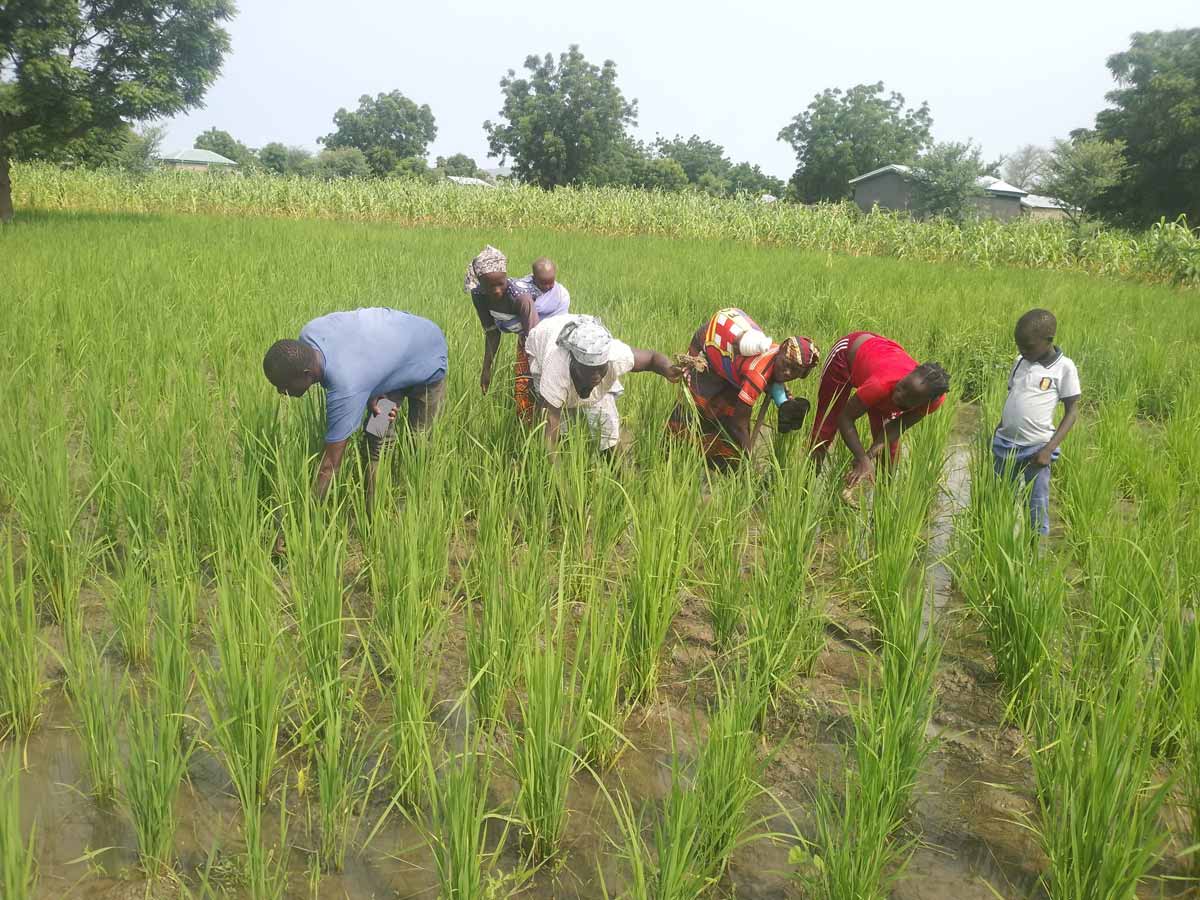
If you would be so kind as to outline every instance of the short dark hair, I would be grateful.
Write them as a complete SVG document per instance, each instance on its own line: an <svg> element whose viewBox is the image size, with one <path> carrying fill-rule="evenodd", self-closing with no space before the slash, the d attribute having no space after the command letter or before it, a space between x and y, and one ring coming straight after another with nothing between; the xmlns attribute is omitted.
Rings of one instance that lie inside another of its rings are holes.
<svg viewBox="0 0 1200 900"><path fill-rule="evenodd" d="M1041 338L1051 340L1055 337L1057 328L1056 317L1047 309L1035 308L1022 315L1017 322L1014 332L1015 337Z"/></svg>
<svg viewBox="0 0 1200 900"><path fill-rule="evenodd" d="M550 269L556 269L555 263L547 257L540 257L531 264L531 269L535 274L540 275Z"/></svg>
<svg viewBox="0 0 1200 900"><path fill-rule="evenodd" d="M919 365L914 371L918 375L927 388L931 400L939 398L948 392L950 385L950 374L937 362L929 362Z"/></svg>
<svg viewBox="0 0 1200 900"><path fill-rule="evenodd" d="M270 383L277 385L288 383L302 374L307 366L306 346L299 341L290 339L283 339L274 342L263 357L263 370Z"/></svg>

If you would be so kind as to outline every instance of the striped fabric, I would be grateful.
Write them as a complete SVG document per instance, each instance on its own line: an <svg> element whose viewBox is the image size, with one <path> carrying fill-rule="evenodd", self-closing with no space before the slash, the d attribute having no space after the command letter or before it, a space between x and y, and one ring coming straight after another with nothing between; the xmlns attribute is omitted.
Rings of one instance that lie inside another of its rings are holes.
<svg viewBox="0 0 1200 900"><path fill-rule="evenodd" d="M743 310L736 308L727 308L718 311L710 320L704 331L704 353L711 370L739 389L738 399L752 407L771 379L779 346L773 343L765 353L753 356L743 356L738 351L739 340L749 331L763 331Z"/></svg>

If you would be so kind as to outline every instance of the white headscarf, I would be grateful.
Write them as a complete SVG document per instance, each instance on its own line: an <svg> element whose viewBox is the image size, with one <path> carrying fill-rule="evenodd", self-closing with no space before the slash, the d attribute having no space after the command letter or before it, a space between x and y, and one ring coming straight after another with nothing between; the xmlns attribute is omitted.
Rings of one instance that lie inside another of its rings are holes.
<svg viewBox="0 0 1200 900"><path fill-rule="evenodd" d="M589 366L600 366L608 363L614 337L596 316L580 315L562 328L556 341L557 345L566 349L579 364Z"/></svg>
<svg viewBox="0 0 1200 900"><path fill-rule="evenodd" d="M463 290L467 293L475 291L480 285L480 277L484 275L507 270L507 261L505 256L502 252L488 244L471 262L466 271Z"/></svg>

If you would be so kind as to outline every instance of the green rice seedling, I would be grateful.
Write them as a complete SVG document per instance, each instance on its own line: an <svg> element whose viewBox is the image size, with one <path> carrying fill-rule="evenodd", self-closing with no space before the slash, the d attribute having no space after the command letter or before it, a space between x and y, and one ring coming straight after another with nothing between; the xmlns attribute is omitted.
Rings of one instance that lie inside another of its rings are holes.
<svg viewBox="0 0 1200 900"><path fill-rule="evenodd" d="M169 871L173 865L175 832L178 824L175 799L194 745L185 741L177 668L178 652L173 637L154 641L153 672L141 691L132 686L128 691L125 711L128 747L127 754L120 767L120 780L123 797L137 836L139 859L148 875L157 876Z"/></svg>
<svg viewBox="0 0 1200 900"><path fill-rule="evenodd" d="M850 707L854 730L853 756L856 768L845 776L845 789L840 801L828 783L821 786L816 793L816 840L810 852L801 854L803 864L798 876L812 895L823 898L881 898L889 896L891 885L900 877L914 844L897 836L905 819L919 769L931 746L926 734L933 706L933 688L939 656L938 647L928 635L916 644L916 655L909 656L889 646L883 650L877 686L867 679L863 697Z"/></svg>
<svg viewBox="0 0 1200 900"><path fill-rule="evenodd" d="M490 762L484 753L472 744L469 736L466 750L446 763L442 777L438 779L439 789L431 793L428 818L423 821L423 830L434 859L441 897L459 900L484 896L485 870L489 863L500 851L500 846L489 851L486 845L486 824L494 816L489 808L487 796L492 774ZM430 778L435 779L433 759L426 761L431 770Z"/></svg>
<svg viewBox="0 0 1200 900"><path fill-rule="evenodd" d="M251 570L243 580L231 583L226 577L219 581L211 631L220 664L209 664L200 671L199 684L211 720L210 741L228 771L242 809L249 887L255 897L271 895L270 887L277 879L263 832L263 816L272 777L279 762L279 734L287 712L289 659L276 613L277 595L263 574Z"/></svg>
<svg viewBox="0 0 1200 900"><path fill-rule="evenodd" d="M984 626L997 672L1010 695L1009 714L1018 725L1028 725L1043 686L1051 681L1062 660L1060 637L1066 624L1064 576L1053 561L1046 560L1030 537L1028 517L1016 507L1018 495L1009 482L994 477L990 442L982 432L971 457L972 492L969 507L957 519L959 543L955 567L957 584Z"/></svg>
<svg viewBox="0 0 1200 900"><path fill-rule="evenodd" d="M414 635L402 632L394 633L382 648L383 658L393 680L385 688L391 707L392 721L389 737L391 752L391 774L396 799L402 809L412 812L423 802L431 788L425 760L434 754L437 744L437 731L432 716L436 684L436 663L430 662L439 658L445 626L443 617L428 635Z"/></svg>
<svg viewBox="0 0 1200 900"><path fill-rule="evenodd" d="M518 676L522 659L530 640L532 630L545 608L550 589L545 569L549 553L543 534L540 545L517 548L510 518L503 512L499 490L490 505L485 506L480 518L471 591L476 600L467 605L467 653L474 711L487 727L493 727L502 720L506 701Z"/></svg>
<svg viewBox="0 0 1200 900"><path fill-rule="evenodd" d="M673 621L680 607L684 573L691 562L692 540L698 518L695 481L689 477L692 468L679 463L676 455L667 458L663 472L632 499L633 537L633 559L623 585L623 605L628 627L626 672L630 697L646 700L654 694L659 675L659 660Z"/></svg>
<svg viewBox="0 0 1200 900"><path fill-rule="evenodd" d="M66 676L65 689L74 715L75 729L81 740L91 784L91 794L99 803L106 804L116 798L119 756L118 749L118 724L122 718L120 699L126 688L126 675L114 679L90 635L83 634L69 641L65 660Z"/></svg>
<svg viewBox="0 0 1200 900"><path fill-rule="evenodd" d="M0 760L0 893L8 900L30 900L34 895L37 879L35 848L32 831L27 841L21 836L19 779L20 760L15 747L4 751Z"/></svg>
<svg viewBox="0 0 1200 900"><path fill-rule="evenodd" d="M1185 709L1180 725L1181 733L1180 742L1179 774L1182 804L1187 817L1190 832L1189 863L1193 876L1200 876L1200 726L1198 704L1193 703L1190 710ZM1193 688L1200 697L1200 682Z"/></svg>
<svg viewBox="0 0 1200 900"><path fill-rule="evenodd" d="M708 735L700 747L688 796L697 809L695 821L695 837L692 845L693 871L707 881L714 882L723 874L734 851L749 840L751 805L765 792L762 783L765 765L759 760L756 748L758 738L754 728L760 716L759 702L753 685L740 680L729 686L722 684L718 676L718 707L710 720Z"/></svg>
<svg viewBox="0 0 1200 900"><path fill-rule="evenodd" d="M744 467L727 482L714 485L714 498L707 514L708 519L702 536L704 589L707 610L716 649L726 653L734 647L743 628L749 583L743 572L751 541L746 522L748 512L746 499L749 494L749 467Z"/></svg>
<svg viewBox="0 0 1200 900"><path fill-rule="evenodd" d="M1079 691L1066 683L1047 701L1035 727L1038 744L1032 759L1038 790L1039 821L1035 829L1049 863L1042 882L1052 900L1085 897L1112 900L1131 898L1164 850L1165 838L1158 816L1171 784L1155 785L1148 705L1143 702L1141 683L1146 674L1135 639L1128 642L1130 660L1120 677L1096 683Z"/></svg>
<svg viewBox="0 0 1200 900"><path fill-rule="evenodd" d="M629 874L625 888L618 896L638 900L685 900L699 896L709 885L709 880L694 867L699 837L700 806L691 799L685 781L686 777L677 754L673 754L671 788L660 810L653 814L652 836L649 843L643 835L644 815L636 814L627 791L623 789L608 798L614 812L620 833L619 854L626 862ZM610 896L605 885L604 896Z"/></svg>
<svg viewBox="0 0 1200 900"><path fill-rule="evenodd" d="M2 538L3 552L0 586L0 737L11 732L20 737L29 735L37 723L46 686L43 674L44 647L40 639L32 573L27 570L18 577L13 556L13 542L11 532L6 532Z"/></svg>
<svg viewBox="0 0 1200 900"><path fill-rule="evenodd" d="M328 523L320 522L323 512L315 507L310 499L303 497L293 501L285 511L284 530L288 550L291 608L296 624L298 669L302 719L317 724L330 709L331 692L340 684L344 635L344 599L346 588L342 577L347 544L345 529L337 508L330 510Z"/></svg>
<svg viewBox="0 0 1200 900"><path fill-rule="evenodd" d="M572 677L578 688L579 715L584 720L581 738L582 755L590 764L602 770L611 769L628 743L621 731L630 710L623 693L625 648L628 632L618 604L605 594L606 583L593 573L582 589L585 609L577 634Z"/></svg>
<svg viewBox="0 0 1200 900"><path fill-rule="evenodd" d="M360 704L366 672L366 659L359 663L349 679L339 675L325 683L308 687L311 711L301 726L301 742L315 774L320 837L316 855L321 869L326 872L341 872L344 866L346 853L357 834L367 802L376 786L382 764L376 741L368 732L368 723Z"/></svg>
<svg viewBox="0 0 1200 900"><path fill-rule="evenodd" d="M585 722L576 707L574 677L566 678L561 594L553 621L543 629L540 644L525 654L523 665L524 694L519 700L521 719L515 734L513 765L519 785L516 809L531 858L538 863L548 860L559 851L567 820L567 790L581 762L579 751Z"/></svg>
<svg viewBox="0 0 1200 900"><path fill-rule="evenodd" d="M112 581L107 596L108 609L116 630L115 638L129 664L136 668L143 668L150 659L150 624L153 612L152 604L151 583L146 563L140 557L130 556L125 560L118 578Z"/></svg>

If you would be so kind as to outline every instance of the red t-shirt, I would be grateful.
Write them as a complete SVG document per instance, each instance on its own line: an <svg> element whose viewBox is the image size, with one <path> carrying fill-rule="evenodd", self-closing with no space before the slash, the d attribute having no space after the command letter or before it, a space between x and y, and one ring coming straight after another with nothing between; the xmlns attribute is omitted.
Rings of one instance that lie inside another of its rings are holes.
<svg viewBox="0 0 1200 900"><path fill-rule="evenodd" d="M897 406L892 399L892 393L897 383L917 368L917 363L900 345L884 337L872 335L856 349L851 373L851 381L861 402L871 411L887 419L907 411ZM942 405L945 399L944 394L929 403L925 413L931 413ZM847 336L850 346L866 332L858 332Z"/></svg>

